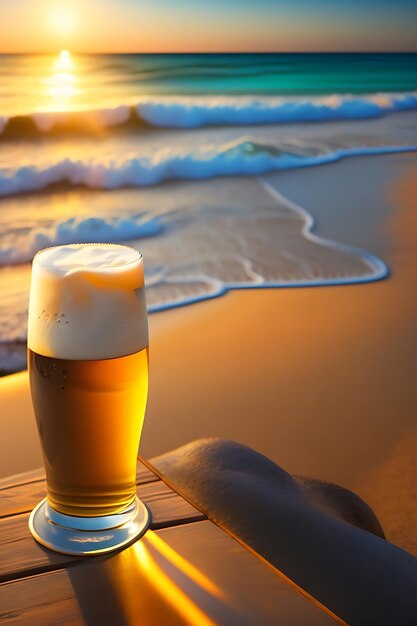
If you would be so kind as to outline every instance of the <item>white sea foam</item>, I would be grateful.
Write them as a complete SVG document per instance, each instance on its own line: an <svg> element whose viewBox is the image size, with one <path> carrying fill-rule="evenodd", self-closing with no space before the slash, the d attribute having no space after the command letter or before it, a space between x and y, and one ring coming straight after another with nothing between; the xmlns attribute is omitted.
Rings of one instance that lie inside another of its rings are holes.
<svg viewBox="0 0 417 626"><path fill-rule="evenodd" d="M46 249L38 254L33 261L28 326L28 348L40 354L61 359L82 360L115 358L136 352L148 345L147 319L142 258L137 251L129 247L110 244L95 244L85 245L75 244Z"/></svg>
<svg viewBox="0 0 417 626"><path fill-rule="evenodd" d="M142 216L138 218L110 219L98 217L78 218L71 218L53 223L49 228L34 228L23 236L13 233L14 245L0 247L0 266L29 262L38 251L45 247L77 243L82 243L86 241L93 243L113 243L161 234L163 227L157 219Z"/></svg>
<svg viewBox="0 0 417 626"><path fill-rule="evenodd" d="M173 128L192 128L215 125L233 125L266 124L303 121L321 121L343 119L375 118L392 111L399 111L417 108L417 92L399 94L387 93L364 95L340 95L301 97L247 96L228 96L158 97L142 99L136 106L138 116L149 124L160 127Z"/></svg>
<svg viewBox="0 0 417 626"><path fill-rule="evenodd" d="M30 113L25 117L32 121L37 131L45 133L69 124L87 133L106 128L116 127L130 121L144 123L154 127L173 128L192 128L217 125L252 125L297 122L303 121L316 122L329 120L364 119L379 117L390 112L417 109L417 92L406 93L349 94L321 96L227 96L145 96L119 106L100 109L60 112L38 112ZM0 121L0 136L13 120L13 117L4 116Z"/></svg>
<svg viewBox="0 0 417 626"><path fill-rule="evenodd" d="M231 289L348 284L378 280L386 276L388 269L382 261L369 253L322 239L312 233L313 221L310 215L281 196L271 186L252 177L218 180L214 186L210 181L193 181L170 184L146 190L125 190L114 195L98 193L98 201L94 204L88 191L73 191L66 200L73 210L84 211L86 203L90 203L90 212L112 211L109 218L85 218L85 212L72 222L74 229L68 228L68 220L51 224L48 230L50 244L56 235L74 237L80 223L80 232L98 239L100 230L94 220L101 224L103 240L120 232L116 213L124 211L121 221L126 224L126 207L134 207L137 217L131 216L129 223L133 230L126 227L125 234L131 234L130 245L141 250L146 261L146 296L149 312L168 309L219 296ZM27 263L0 267L0 368L8 369L8 345L23 365L27 318L27 301L30 279L30 268ZM109 303L98 297L83 305L83 319L76 322L84 329L78 346L69 346L72 355L81 350L90 358L94 341L101 349L100 358L109 354L110 337L96 336L96 322L104 321L113 332L117 328L111 315L121 309L112 295ZM51 301L47 311L53 317L38 320L35 313L33 328L48 346L38 346L38 351L51 353L51 336L54 341L54 350L62 349L59 333L62 322L53 316L69 312L65 298L71 298L72 288L85 287L85 293L90 295L88 277L78 268L72 277L65 274L58 293L60 302ZM9 241L15 241L15 258L25 250L25 241L35 243L37 235L32 236L27 224L32 220L37 199L21 202L20 224L26 226L8 233ZM156 220L155 236L135 238L137 222L145 222L150 225ZM3 201L3 211L14 213L15 200ZM50 273L42 270L41 285L45 286ZM98 317L91 316L93 305L98 307ZM78 250L77 246L66 246L66 250ZM65 201L59 208L66 214ZM35 264L42 258L43 253L36 257ZM43 336L37 331L44 325ZM34 306L31 302L31 325ZM43 291L49 297L49 287ZM103 198L111 197L105 205ZM127 341L129 351L133 346ZM33 346L31 334L29 344Z"/></svg>
<svg viewBox="0 0 417 626"><path fill-rule="evenodd" d="M334 150L323 141L318 150L313 144L302 149L286 144L286 152L279 144L269 143L249 136L217 145L202 145L188 153L174 148L156 150L152 156L120 158L116 161L103 158L74 160L66 158L57 162L43 164L38 166L34 164L0 170L0 196L8 196L45 189L49 186L60 183L97 189L119 189L125 187L142 187L151 186L170 179L204 179L219 176L246 175L257 175L276 170L287 169L317 165L332 162L347 156L368 155L417 150L417 145L362 145Z"/></svg>

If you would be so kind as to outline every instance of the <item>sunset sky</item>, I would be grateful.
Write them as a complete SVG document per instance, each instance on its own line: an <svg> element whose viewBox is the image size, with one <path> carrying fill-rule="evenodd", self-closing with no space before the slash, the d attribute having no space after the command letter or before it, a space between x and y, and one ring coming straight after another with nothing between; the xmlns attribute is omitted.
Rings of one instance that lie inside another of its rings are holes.
<svg viewBox="0 0 417 626"><path fill-rule="evenodd" d="M257 0L12 0L0 0L0 52L54 52L63 48L76 52L181 52L208 51L417 51L417 0L411 0Z"/></svg>

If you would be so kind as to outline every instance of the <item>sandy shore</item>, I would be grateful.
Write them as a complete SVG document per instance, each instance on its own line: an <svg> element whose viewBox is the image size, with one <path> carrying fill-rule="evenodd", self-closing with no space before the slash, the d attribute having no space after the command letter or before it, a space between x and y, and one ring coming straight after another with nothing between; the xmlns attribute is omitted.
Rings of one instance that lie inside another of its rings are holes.
<svg viewBox="0 0 417 626"><path fill-rule="evenodd" d="M318 220L318 233L368 248L388 262L393 275L387 280L372 284L340 287L235 291L222 298L151 316L151 373L149 402L141 448L143 456L152 456L196 438L209 435L227 437L248 444L270 457L289 472L314 476L356 489L375 509L390 540L417 553L417 493L415 488L417 436L415 377L417 348L415 328L416 294L416 259L412 238L416 228L417 156L406 155L351 159L314 169L274 174L270 178L282 193L311 212ZM0 436L0 475L24 471L42 464L31 409L26 372L0 380L1 431ZM365 204L360 211L355 197Z"/></svg>

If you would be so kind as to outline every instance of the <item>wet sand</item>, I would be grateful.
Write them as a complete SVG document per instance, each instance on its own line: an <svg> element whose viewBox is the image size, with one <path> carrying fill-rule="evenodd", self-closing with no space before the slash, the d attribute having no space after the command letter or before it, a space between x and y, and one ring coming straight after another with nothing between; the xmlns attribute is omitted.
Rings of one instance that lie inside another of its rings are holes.
<svg viewBox="0 0 417 626"><path fill-rule="evenodd" d="M355 489L374 508L390 540L417 553L417 500L415 489L417 434L415 377L417 354L415 327L417 262L413 238L416 229L417 159L415 155L352 159L313 169L272 175L280 191L318 217L318 234L330 234L321 230L319 210L314 209L314 189L320 197L326 183L334 191L321 199L322 212L334 205L339 214L332 227L336 229L355 222L352 232L360 233L361 245L371 242L368 249L388 262L392 272L390 279L372 284L335 287L234 291L222 298L151 316L151 371L149 403L140 452L147 458L199 437L211 435L230 438L252 446L290 472L318 477ZM40 466L41 461L30 404L26 373L12 375L0 381L1 429L0 476ZM353 189L359 198L361 189L369 191L369 181L376 180L366 202L371 202L373 218L363 211L338 208L338 198L345 200ZM286 177L304 198L292 196L279 179Z"/></svg>

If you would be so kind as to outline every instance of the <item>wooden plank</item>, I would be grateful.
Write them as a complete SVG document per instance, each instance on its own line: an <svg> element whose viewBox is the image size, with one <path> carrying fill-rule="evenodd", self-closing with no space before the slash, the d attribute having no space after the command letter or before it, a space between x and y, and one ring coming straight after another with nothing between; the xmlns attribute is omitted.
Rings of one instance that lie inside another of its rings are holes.
<svg viewBox="0 0 417 626"><path fill-rule="evenodd" d="M10 487L14 487L23 484L34 482L41 480L45 480L45 473L44 468L37 468L29 471L13 475L0 479L0 490L6 489Z"/></svg>
<svg viewBox="0 0 417 626"><path fill-rule="evenodd" d="M1 491L0 500L0 518L4 518L10 516L27 512L30 512L39 501L45 498L46 494L46 484L44 480L32 483L20 485L16 487L10 487Z"/></svg>
<svg viewBox="0 0 417 626"><path fill-rule="evenodd" d="M159 476L154 472L153 472L151 467L146 463L142 457L138 456L137 463L136 484L142 484L154 481L159 480Z"/></svg>
<svg viewBox="0 0 417 626"><path fill-rule="evenodd" d="M158 529L194 521L206 519L206 516L169 487L163 481L160 481L138 486L138 496L149 508L152 514L151 529Z"/></svg>
<svg viewBox="0 0 417 626"><path fill-rule="evenodd" d="M136 484L143 484L156 481L160 478L139 460L138 459L137 465L136 480Z"/></svg>
<svg viewBox="0 0 417 626"><path fill-rule="evenodd" d="M110 556L85 559L79 564L66 570L39 575L0 585L0 623L10 622L15 626L54 626L62 624L76 626L105 626L139 624L150 626L191 626L256 626L326 626L343 623L302 595L284 579L211 522L203 522L147 533L142 539L123 551Z"/></svg>
<svg viewBox="0 0 417 626"><path fill-rule="evenodd" d="M33 472L17 475L17 483L8 483L9 478L5 480L6 486L1 487L0 498L0 518L21 513L30 512L39 501L45 497L46 491L45 475L43 470L34 470ZM137 484L145 484L151 482L158 481L158 477L139 461L137 467L136 480Z"/></svg>
<svg viewBox="0 0 417 626"><path fill-rule="evenodd" d="M28 528L29 513L16 515L0 520L0 549L2 556L0 564L0 581L9 580L23 576L64 567L78 559L68 555L59 555L40 546L32 537ZM155 481L138 486L138 496L150 509L152 516L151 528L155 529L182 524L193 521L200 521L206 517L161 481Z"/></svg>

